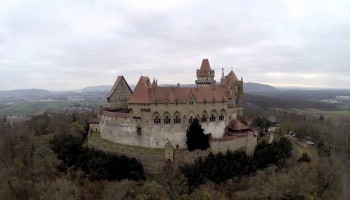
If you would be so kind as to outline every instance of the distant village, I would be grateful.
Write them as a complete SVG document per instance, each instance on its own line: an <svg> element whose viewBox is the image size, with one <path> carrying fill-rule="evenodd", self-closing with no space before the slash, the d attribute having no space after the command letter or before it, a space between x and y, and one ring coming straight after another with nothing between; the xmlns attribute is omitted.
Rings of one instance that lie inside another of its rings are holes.
<svg viewBox="0 0 350 200"><path fill-rule="evenodd" d="M97 92L53 92L49 94L39 95L22 95L4 96L0 97L0 116L6 116L7 120L16 121L27 120L39 109L43 112L49 112L51 111L65 114L76 113L92 112L96 112L98 108L105 100L106 92L99 91ZM21 110L17 107L26 107Z"/></svg>

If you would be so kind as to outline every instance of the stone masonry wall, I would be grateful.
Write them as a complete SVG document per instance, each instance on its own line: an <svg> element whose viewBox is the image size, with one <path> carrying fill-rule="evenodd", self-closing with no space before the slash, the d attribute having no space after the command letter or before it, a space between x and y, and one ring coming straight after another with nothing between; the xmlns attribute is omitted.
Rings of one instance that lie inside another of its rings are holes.
<svg viewBox="0 0 350 200"><path fill-rule="evenodd" d="M187 125L181 123L179 124L161 124L145 123L141 126L140 123L135 120L128 118L123 118L109 117L101 114L100 119L100 127L101 137L110 141L121 144L145 147L154 148L164 148L165 144L169 141L176 147L184 148L186 146L185 142ZM217 121L213 122L206 122L202 123L202 127L205 133L211 133L216 137L222 137L223 131L225 127L226 123L225 121ZM137 131L137 127L141 128L141 131L138 135Z"/></svg>
<svg viewBox="0 0 350 200"><path fill-rule="evenodd" d="M118 155L124 155L129 157L133 157L140 161L142 164L146 173L151 174L160 174L165 164L169 159L173 164L176 168L186 163L192 163L198 158L207 156L210 152L217 153L221 152L225 154L228 148L232 151L240 150L245 151L248 155L252 155L254 151L257 141L256 137L252 136L249 136L245 138L241 138L238 140L225 141L226 143L211 142L211 149L207 150L199 150L189 151L185 149L181 149L175 148L171 143L166 149L162 148L158 149L144 148L137 146L126 145L116 144L100 137L100 134L96 132L92 132L88 138L88 147L93 148L108 152L115 153ZM226 145L227 149L223 148L218 149L218 145ZM245 142L245 146L243 145Z"/></svg>

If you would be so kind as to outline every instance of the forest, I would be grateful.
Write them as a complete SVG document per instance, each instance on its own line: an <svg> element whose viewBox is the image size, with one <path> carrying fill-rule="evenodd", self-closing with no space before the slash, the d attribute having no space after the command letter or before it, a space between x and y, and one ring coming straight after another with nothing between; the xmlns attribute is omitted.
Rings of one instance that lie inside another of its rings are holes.
<svg viewBox="0 0 350 200"><path fill-rule="evenodd" d="M245 111L249 118L262 123L268 116L273 115L279 119L280 123L279 128L274 134L274 139L271 144L267 142L268 135L259 137L259 142L253 157L248 157L244 152L228 152L224 154L210 154L206 157L196 160L192 165L185 165L176 170L171 164L165 165L163 172L157 175L144 174L142 166L136 159L102 152L87 148L86 141L88 134L88 119L95 113L64 114L50 113L34 116L26 121L13 123L4 118L0 119L0 199L335 199L344 194L344 189L343 177L349 172L348 161L350 157L348 124L338 122L328 116L303 115L290 112L282 112L278 110L265 110L249 105ZM303 141L313 140L314 145L306 145ZM261 123L265 128L272 124ZM289 136L290 132L296 133L295 137Z"/></svg>

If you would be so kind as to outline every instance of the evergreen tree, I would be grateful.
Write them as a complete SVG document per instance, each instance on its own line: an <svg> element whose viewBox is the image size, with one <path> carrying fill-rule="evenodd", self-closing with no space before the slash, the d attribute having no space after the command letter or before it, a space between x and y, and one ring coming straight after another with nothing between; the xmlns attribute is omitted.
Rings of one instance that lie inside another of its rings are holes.
<svg viewBox="0 0 350 200"><path fill-rule="evenodd" d="M310 163L311 162L311 158L309 156L306 152L304 152L301 157L296 161L301 162L305 162Z"/></svg>
<svg viewBox="0 0 350 200"><path fill-rule="evenodd" d="M194 151L192 150L197 149L206 150L209 146L209 139L204 133L204 131L199 123L198 119L196 117L195 119L192 123L188 129L186 133L187 140L186 141L187 146L190 151Z"/></svg>

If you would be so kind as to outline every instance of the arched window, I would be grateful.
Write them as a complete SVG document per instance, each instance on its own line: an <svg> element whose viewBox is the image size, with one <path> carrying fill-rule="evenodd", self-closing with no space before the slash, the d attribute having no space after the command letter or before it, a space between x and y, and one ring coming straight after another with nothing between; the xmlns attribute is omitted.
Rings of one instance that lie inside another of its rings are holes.
<svg viewBox="0 0 350 200"><path fill-rule="evenodd" d="M190 124L194 122L195 116L193 112L191 112L188 117L188 123Z"/></svg>
<svg viewBox="0 0 350 200"><path fill-rule="evenodd" d="M171 118L170 120L170 114L167 112L165 112L163 116L163 120L164 124L166 124L170 123Z"/></svg>
<svg viewBox="0 0 350 200"><path fill-rule="evenodd" d="M154 124L158 124L161 123L161 119L159 114L160 113L156 112L153 114L153 118Z"/></svg>
<svg viewBox="0 0 350 200"><path fill-rule="evenodd" d="M177 115L174 119L174 123L180 123L181 121L180 117L178 116Z"/></svg>
<svg viewBox="0 0 350 200"><path fill-rule="evenodd" d="M221 109L219 116L219 121L221 121L225 120L225 116L227 116L226 111L223 109Z"/></svg>
<svg viewBox="0 0 350 200"><path fill-rule="evenodd" d="M166 124L170 123L170 119L169 116L165 116L164 121L165 125Z"/></svg>
<svg viewBox="0 0 350 200"><path fill-rule="evenodd" d="M159 124L161 120L159 116L155 116L154 121L155 124Z"/></svg>
<svg viewBox="0 0 350 200"><path fill-rule="evenodd" d="M175 112L174 115L173 119L174 117L174 122L175 124L180 123L181 123L181 116L179 112Z"/></svg>
<svg viewBox="0 0 350 200"><path fill-rule="evenodd" d="M210 119L211 122L216 120L216 118L214 114L211 114Z"/></svg>
<svg viewBox="0 0 350 200"><path fill-rule="evenodd" d="M207 113L205 110L202 114L200 121L202 122L206 122L207 120Z"/></svg>
<svg viewBox="0 0 350 200"><path fill-rule="evenodd" d="M190 125L192 122L193 124L194 119L193 116L190 116L188 121Z"/></svg>
<svg viewBox="0 0 350 200"><path fill-rule="evenodd" d="M213 110L210 115L210 119L209 117L210 122L216 121L217 112L214 110Z"/></svg>

